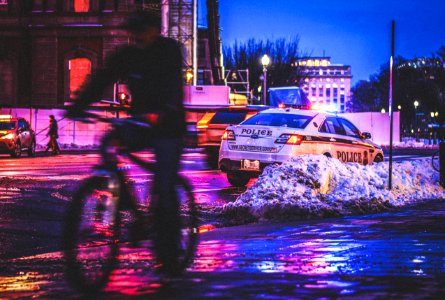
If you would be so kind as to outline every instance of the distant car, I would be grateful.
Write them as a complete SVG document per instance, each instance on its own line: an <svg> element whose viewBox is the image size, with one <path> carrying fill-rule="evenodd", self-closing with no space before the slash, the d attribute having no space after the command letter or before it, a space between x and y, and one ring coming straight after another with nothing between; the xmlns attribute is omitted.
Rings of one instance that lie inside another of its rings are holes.
<svg viewBox="0 0 445 300"><path fill-rule="evenodd" d="M196 127L198 131L198 139L197 146L204 148L207 155L209 166L216 168L218 165L218 154L223 133L227 126L238 124L259 112L259 111L268 108L265 106L250 106L243 105L239 106L230 106L216 109L206 112L198 122L197 121Z"/></svg>
<svg viewBox="0 0 445 300"><path fill-rule="evenodd" d="M30 125L26 119L19 117L20 118L15 118L10 115L0 115L0 153L5 153L9 154L13 157L20 157L23 151L27 151L28 156L35 156L36 140L35 133L30 127Z"/></svg>
<svg viewBox="0 0 445 300"><path fill-rule="evenodd" d="M275 108L262 111L238 125L230 126L224 132L219 153L219 168L227 174L228 181L235 186L244 186L253 177L257 177L267 165L284 162L292 157L305 154L321 154L338 159L343 162L355 162L366 165L375 162L381 162L384 158L382 148L370 141L371 135L366 132L361 132L349 121L339 116L323 112L290 108Z"/></svg>

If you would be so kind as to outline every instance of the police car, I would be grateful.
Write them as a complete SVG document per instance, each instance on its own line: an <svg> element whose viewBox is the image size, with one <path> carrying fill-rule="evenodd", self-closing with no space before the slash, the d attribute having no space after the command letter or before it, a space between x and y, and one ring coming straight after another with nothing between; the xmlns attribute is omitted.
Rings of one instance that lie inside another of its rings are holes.
<svg viewBox="0 0 445 300"><path fill-rule="evenodd" d="M343 162L356 162L364 165L383 161L384 157L382 149L370 141L371 135L366 132L361 132L348 120L333 114L318 111L289 108L275 108L262 111L239 124L227 127L223 135L219 153L219 168L226 173L230 184L236 186L244 186L252 178L258 176L267 165L284 162L294 156L306 154L321 154L338 159Z"/></svg>

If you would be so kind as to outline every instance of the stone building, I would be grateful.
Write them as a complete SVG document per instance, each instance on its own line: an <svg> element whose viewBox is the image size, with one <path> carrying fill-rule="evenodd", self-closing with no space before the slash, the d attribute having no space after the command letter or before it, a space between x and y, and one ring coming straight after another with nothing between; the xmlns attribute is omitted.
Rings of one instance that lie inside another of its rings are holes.
<svg viewBox="0 0 445 300"><path fill-rule="evenodd" d="M28 106L41 107L54 107L61 106L71 98L75 90L79 87L92 71L99 67L116 46L127 44L129 40L119 26L130 11L134 10L134 1L106 0L0 0L0 106L7 106L24 107ZM112 86L103 97L108 98L112 97Z"/></svg>
<svg viewBox="0 0 445 300"><path fill-rule="evenodd" d="M129 43L126 32L120 29L120 25L129 13L137 9L161 11L161 5L169 5L167 27L165 34L183 43L185 67L189 63L192 46L190 29L194 0L26 0L0 0L0 107L61 107L73 97L73 92L77 90L88 76L102 65L115 48ZM200 44L200 48L207 50L199 56L201 68L209 69L209 46ZM104 93L103 99L112 100L114 96L113 85ZM208 43L208 36L204 29L199 35L203 37L204 43ZM202 76L199 84L209 84L208 76Z"/></svg>

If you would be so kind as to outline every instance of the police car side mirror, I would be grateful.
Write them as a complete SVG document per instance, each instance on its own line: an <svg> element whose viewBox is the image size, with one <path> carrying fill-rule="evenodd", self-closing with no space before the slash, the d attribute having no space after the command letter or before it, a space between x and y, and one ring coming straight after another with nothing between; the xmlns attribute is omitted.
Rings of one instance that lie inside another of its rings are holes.
<svg viewBox="0 0 445 300"><path fill-rule="evenodd" d="M361 135L362 139L370 139L371 138L371 134L368 132L363 132Z"/></svg>

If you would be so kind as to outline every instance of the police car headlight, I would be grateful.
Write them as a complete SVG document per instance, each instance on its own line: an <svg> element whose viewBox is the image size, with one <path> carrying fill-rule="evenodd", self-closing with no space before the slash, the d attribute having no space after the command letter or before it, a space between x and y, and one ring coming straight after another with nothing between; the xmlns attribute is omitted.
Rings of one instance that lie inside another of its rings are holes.
<svg viewBox="0 0 445 300"><path fill-rule="evenodd" d="M14 133L9 133L5 135L0 138L1 139L14 139L15 136Z"/></svg>
<svg viewBox="0 0 445 300"><path fill-rule="evenodd" d="M235 135L233 130L225 130L223 134L221 139L224 140L235 140Z"/></svg>
<svg viewBox="0 0 445 300"><path fill-rule="evenodd" d="M303 139L303 136L295 134L281 134L275 141L275 143L282 144L296 145L300 145Z"/></svg>

